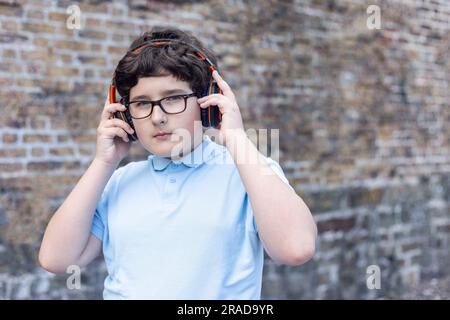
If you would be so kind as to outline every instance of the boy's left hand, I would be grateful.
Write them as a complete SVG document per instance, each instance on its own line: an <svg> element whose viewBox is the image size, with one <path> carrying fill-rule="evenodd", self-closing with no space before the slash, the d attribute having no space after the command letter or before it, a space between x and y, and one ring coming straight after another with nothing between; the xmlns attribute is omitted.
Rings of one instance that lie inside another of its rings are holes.
<svg viewBox="0 0 450 320"><path fill-rule="evenodd" d="M236 101L235 96L230 87L215 70L212 75L216 81L223 94L212 94L201 98L197 100L201 108L206 108L212 105L217 105L222 115L222 120L218 129L220 130L220 143L225 144L227 139L232 135L245 133L242 118L239 107Z"/></svg>

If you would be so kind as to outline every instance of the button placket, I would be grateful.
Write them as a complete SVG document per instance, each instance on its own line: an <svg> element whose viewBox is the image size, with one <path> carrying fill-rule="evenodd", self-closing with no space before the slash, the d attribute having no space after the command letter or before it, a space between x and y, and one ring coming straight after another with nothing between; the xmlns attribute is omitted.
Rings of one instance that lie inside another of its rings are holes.
<svg viewBox="0 0 450 320"><path fill-rule="evenodd" d="M175 175L176 170L173 170L173 168L167 168L169 169L167 173L165 184L164 191L166 202L166 208L171 208L175 203L176 205L177 191L177 179Z"/></svg>

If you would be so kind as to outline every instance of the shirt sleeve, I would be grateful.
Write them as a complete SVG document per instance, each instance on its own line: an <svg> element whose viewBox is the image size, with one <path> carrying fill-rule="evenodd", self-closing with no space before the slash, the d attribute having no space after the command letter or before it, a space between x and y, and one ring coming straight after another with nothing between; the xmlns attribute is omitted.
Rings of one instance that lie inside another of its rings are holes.
<svg viewBox="0 0 450 320"><path fill-rule="evenodd" d="M270 168L266 171L264 171L260 174L266 175L275 174L286 184L293 190L294 190L292 186L290 184L284 173L283 169L281 167L278 162L269 157L265 158ZM252 220L252 224L255 231L256 232L258 233L258 229L254 215L253 209L251 205L250 199L247 192L245 199L245 203L247 211L248 216L250 216Z"/></svg>
<svg viewBox="0 0 450 320"><path fill-rule="evenodd" d="M118 177L123 170L124 167L122 167L116 170L110 178L104 189L95 209L95 213L93 219L91 229L91 233L100 240L103 241L107 226L108 204L110 198L114 192Z"/></svg>
<svg viewBox="0 0 450 320"><path fill-rule="evenodd" d="M106 208L105 202L107 197L105 193L103 193L101 199L97 205L93 219L91 230L91 233L100 240L103 241L103 237L105 230L105 225L103 221L102 214L102 213L106 211L105 206Z"/></svg>
<svg viewBox="0 0 450 320"><path fill-rule="evenodd" d="M269 157L266 157L266 162L267 160L270 169L272 169L272 173L269 172L265 174L273 174L274 171L276 173L279 178L293 190L295 191L289 182L285 175L283 170L277 161L274 160Z"/></svg>

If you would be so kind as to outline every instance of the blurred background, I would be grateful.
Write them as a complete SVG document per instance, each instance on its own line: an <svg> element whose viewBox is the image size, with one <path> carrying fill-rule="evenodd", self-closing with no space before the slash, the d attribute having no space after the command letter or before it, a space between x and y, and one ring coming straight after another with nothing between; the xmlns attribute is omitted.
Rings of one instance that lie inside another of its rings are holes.
<svg viewBox="0 0 450 320"><path fill-rule="evenodd" d="M235 92L247 128L280 129L280 163L291 184L309 206L318 224L319 232L316 254L310 262L298 267L279 265L266 257L262 295L264 299L423 299L450 298L450 89L450 3L446 0L387 0L383 1L335 0L273 1L269 0L157 1L128 0L118 1L0 1L0 299L101 299L106 268L101 258L82 271L81 290L71 290L66 287L67 276L55 276L38 267L37 252L48 220L69 193L95 155L96 130L114 68L134 38L156 25L175 26L193 34L218 55L223 75ZM123 163L144 159L148 156L142 147L135 145ZM380 281L374 289L371 276L378 276Z"/></svg>

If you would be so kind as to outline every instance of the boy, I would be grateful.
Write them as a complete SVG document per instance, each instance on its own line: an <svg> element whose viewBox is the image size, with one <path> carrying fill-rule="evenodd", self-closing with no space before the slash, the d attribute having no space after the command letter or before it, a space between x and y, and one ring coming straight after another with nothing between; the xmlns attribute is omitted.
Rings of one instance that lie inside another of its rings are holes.
<svg viewBox="0 0 450 320"><path fill-rule="evenodd" d="M117 66L114 81L121 96L129 96L128 107L133 120L134 129L124 121L113 117L115 111L125 111L127 107L118 103L106 103L97 132L96 156L88 169L48 224L40 250L39 259L44 269L56 273L64 273L69 265L87 266L102 250L108 271L103 296L108 299L260 299L264 250L277 262L292 265L300 265L311 258L315 250L316 226L308 208L289 185L280 166L275 161L260 154L245 134L239 107L229 86L215 70L213 76L224 94L213 94L197 99L210 77L208 66L194 55L191 48L180 43L145 47L138 53L127 53ZM178 39L202 49L216 66L217 59L194 37L178 29L156 28L134 41L131 47L152 39ZM219 143L214 142L199 129L200 109L217 105L222 115ZM133 162L116 170L119 163L128 153L130 147L129 134L136 134L141 145L152 154L146 161ZM242 149L247 158L256 159L253 163L238 160ZM265 169L274 174L263 174Z"/></svg>

